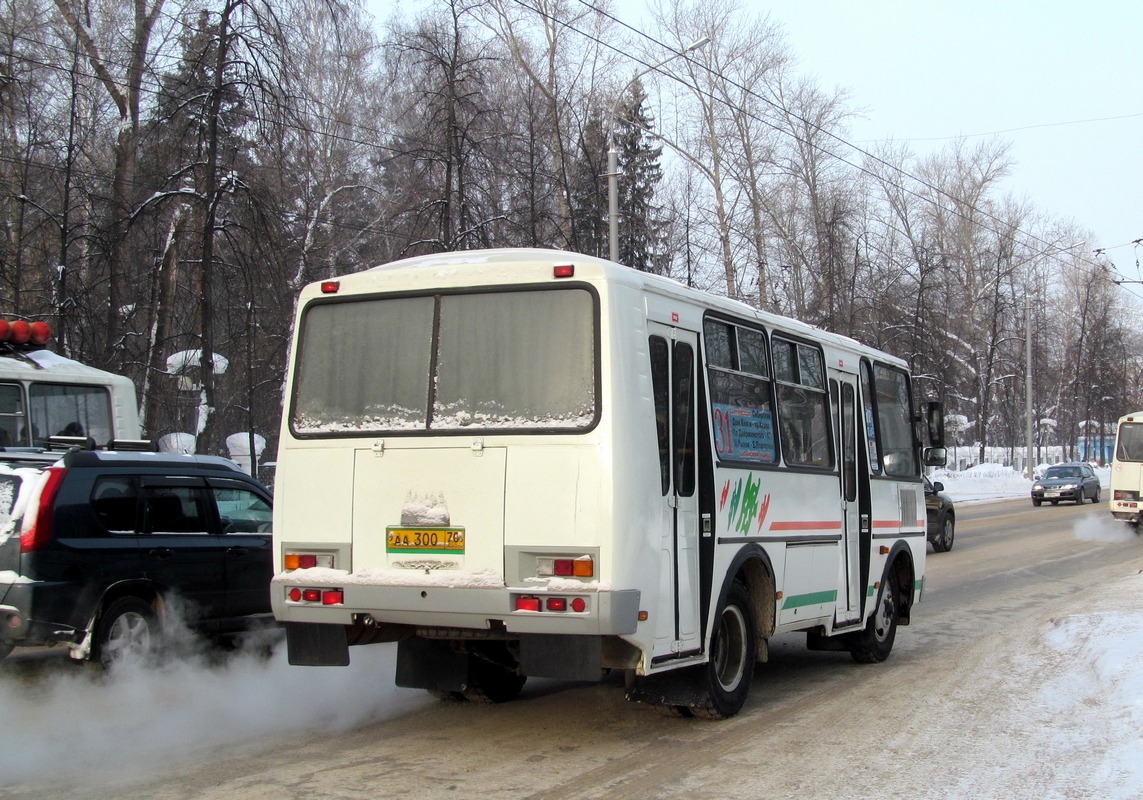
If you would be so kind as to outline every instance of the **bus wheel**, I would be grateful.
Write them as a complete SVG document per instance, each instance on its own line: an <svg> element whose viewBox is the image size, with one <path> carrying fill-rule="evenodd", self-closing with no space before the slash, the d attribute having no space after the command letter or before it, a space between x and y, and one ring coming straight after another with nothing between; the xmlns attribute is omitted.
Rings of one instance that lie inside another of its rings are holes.
<svg viewBox="0 0 1143 800"><path fill-rule="evenodd" d="M860 663L876 663L884 661L889 655L893 647L899 616L899 605L898 584L895 572L891 570L888 574L880 599L864 630L857 637L851 649L851 654L854 660Z"/></svg>
<svg viewBox="0 0 1143 800"><path fill-rule="evenodd" d="M711 719L723 719L731 717L741 709L749 692L757 650L755 622L749 596L744 586L736 580L731 586L715 620L715 627L710 646L709 659L702 673L701 694L704 700L691 708L692 715Z"/></svg>
<svg viewBox="0 0 1143 800"><path fill-rule="evenodd" d="M517 674L515 670L475 655L469 655L469 666L468 685L462 692L464 699L472 702L490 704L510 701L518 695L526 681L526 676Z"/></svg>

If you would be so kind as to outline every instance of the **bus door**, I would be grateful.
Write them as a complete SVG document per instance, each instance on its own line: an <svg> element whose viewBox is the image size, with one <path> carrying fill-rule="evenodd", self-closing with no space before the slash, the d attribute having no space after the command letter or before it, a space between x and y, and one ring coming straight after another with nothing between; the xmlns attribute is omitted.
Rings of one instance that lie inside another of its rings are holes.
<svg viewBox="0 0 1143 800"><path fill-rule="evenodd" d="M656 637L653 656L659 658L699 651L701 645L699 619L699 575L698 562L699 522L697 484L696 412L697 390L696 384L698 343L696 332L648 322L650 359L659 454L661 499L657 519L659 534L659 600L656 612Z"/></svg>
<svg viewBox="0 0 1143 800"><path fill-rule="evenodd" d="M840 568L841 572L835 614L838 625L859 621L861 617L861 604L864 582L861 577L860 558L861 533L870 534L870 520L868 476L862 468L862 462L858 455L858 411L856 385L852 377L839 374L830 381L831 403L839 438L840 494L842 514L842 531Z"/></svg>

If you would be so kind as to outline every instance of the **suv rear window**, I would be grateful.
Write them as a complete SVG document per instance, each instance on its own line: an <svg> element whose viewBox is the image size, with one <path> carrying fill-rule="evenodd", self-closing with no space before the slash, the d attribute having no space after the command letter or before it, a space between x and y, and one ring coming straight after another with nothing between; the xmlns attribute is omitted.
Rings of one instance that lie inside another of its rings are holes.
<svg viewBox="0 0 1143 800"><path fill-rule="evenodd" d="M93 490L92 507L97 517L107 530L113 532L132 533L136 530L137 490L133 478L116 476L98 479Z"/></svg>

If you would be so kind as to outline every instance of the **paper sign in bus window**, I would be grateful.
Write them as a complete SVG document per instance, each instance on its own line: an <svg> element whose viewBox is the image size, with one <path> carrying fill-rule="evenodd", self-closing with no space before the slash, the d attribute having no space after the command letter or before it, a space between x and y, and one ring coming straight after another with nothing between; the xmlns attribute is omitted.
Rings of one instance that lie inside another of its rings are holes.
<svg viewBox="0 0 1143 800"><path fill-rule="evenodd" d="M776 451L774 438L772 413L768 410L714 403L712 409L715 426L716 449L721 458L770 463L776 462Z"/></svg>

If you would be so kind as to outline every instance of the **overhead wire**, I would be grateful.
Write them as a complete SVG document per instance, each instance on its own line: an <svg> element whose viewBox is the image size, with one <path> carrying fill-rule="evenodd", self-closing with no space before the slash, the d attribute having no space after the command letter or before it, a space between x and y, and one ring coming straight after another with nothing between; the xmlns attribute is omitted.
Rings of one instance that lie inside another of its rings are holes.
<svg viewBox="0 0 1143 800"><path fill-rule="evenodd" d="M687 61L766 105L847 148L934 193L966 206L972 212L1004 227L1005 222L987 210L963 200L901 167L886 160L746 86L717 72L692 56L684 55ZM388 161L408 155L410 151L385 145L376 139L392 134L359 122L343 121L339 124L346 129L360 131L361 137L321 130L278 118L275 123L284 128L346 144L371 148L385 152ZM516 4L655 72L681 83L712 102L730 106L726 100L680 79L665 68L647 62L627 51L551 14L526 0L513 0ZM802 137L794 130L781 126L744 108L733 109L862 173L928 203L935 204L934 199L906 185L893 181L861 164L814 141ZM656 46L673 53L679 52L663 41L627 23L589 0L578 0L583 6L605 17ZM1013 231L1044 248L1038 255L1048 255L1060 251L1059 246L1017 226ZM62 44L47 42L15 34L14 39L75 56L77 51ZM43 68L69 72L70 68L44 61L40 61L21 55L22 59ZM296 117L310 114L295 107L285 108L274 98L269 104L279 111L288 111ZM1078 257L1086 266L1100 271L1107 270L1109 265ZM157 97L164 95L162 85L142 87L142 91ZM311 97L306 100L321 110L330 111L321 99ZM968 216L954 205L946 211L967 220ZM164 11L163 15L172 23L183 24L187 22ZM402 135L402 140L414 144L429 144L425 141ZM173 67L186 60L178 56L167 55ZM1106 250L1127 245L1098 248L1096 255L1106 255ZM984 226L999 237L1007 235L997 228ZM81 76L98 81L98 76L80 71ZM105 59L108 63L126 69L123 63ZM81 50L77 52L81 59L87 59L87 54ZM40 163L40 168L53 169L53 165ZM1112 261L1110 267L1113 272L1120 274ZM266 121L255 115L255 121ZM366 134L377 138L365 139Z"/></svg>
<svg viewBox="0 0 1143 800"><path fill-rule="evenodd" d="M1000 225L1005 225L1004 221L987 210L963 200L897 165L887 161L828 129L806 118L707 66L701 59L686 53L626 22L589 0L577 0L580 4L609 19L655 46L667 51L680 54L680 58L766 105L902 176ZM651 71L681 83L690 90L714 102L729 106L726 100L691 84L682 81L665 68L646 61L617 46L552 15L527 0L513 0L516 4L641 65ZM772 129L845 164L879 181L888 182L892 187L928 203L934 203L932 199L904 185L890 181L866 167L826 148L819 143L802 138L793 130L779 126L745 108L733 107L734 111L743 114ZM1017 227L1013 231L1044 248L1037 255L1049 255L1062 251L1057 244L1046 240L1031 231ZM1077 260L1098 272L1107 270L1109 266L1080 256ZM974 221L955 206L946 210L967 221ZM1000 237L1011 235L990 227L990 231ZM1118 274L1113 262L1110 267Z"/></svg>

